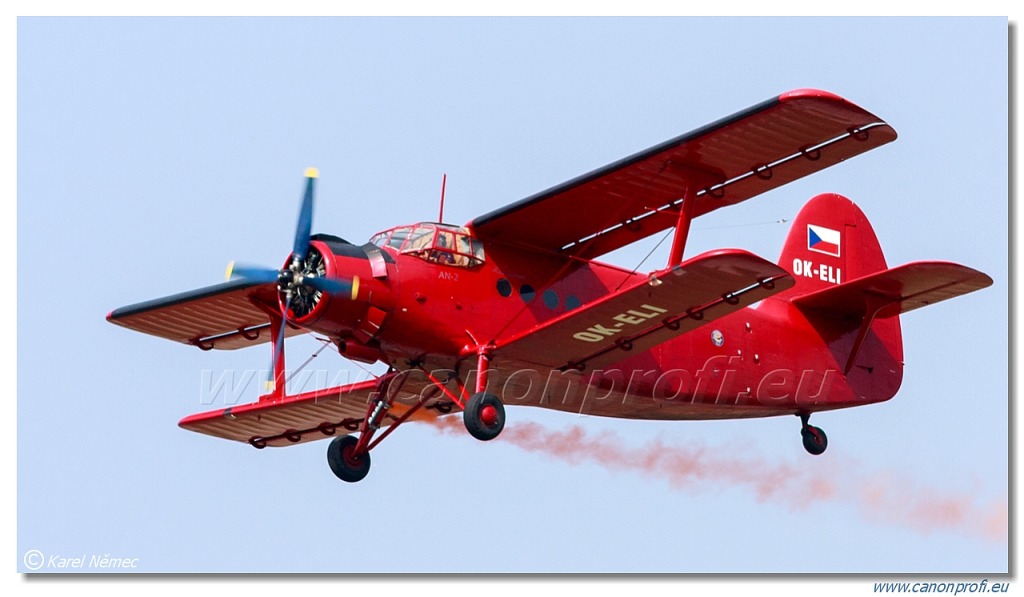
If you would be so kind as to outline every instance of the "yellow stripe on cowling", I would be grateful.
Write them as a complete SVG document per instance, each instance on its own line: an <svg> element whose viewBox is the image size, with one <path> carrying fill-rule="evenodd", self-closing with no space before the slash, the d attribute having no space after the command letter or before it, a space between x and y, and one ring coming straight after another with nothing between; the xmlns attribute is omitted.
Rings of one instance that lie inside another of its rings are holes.
<svg viewBox="0 0 1024 597"><path fill-rule="evenodd" d="M351 296L351 300L355 301L357 299L359 287L359 280L358 276L354 276L352 282Z"/></svg>
<svg viewBox="0 0 1024 597"><path fill-rule="evenodd" d="M233 272L233 268L235 263L232 259L227 266L227 268L225 274L225 280L228 281L230 280Z"/></svg>
<svg viewBox="0 0 1024 597"><path fill-rule="evenodd" d="M313 167L310 167L305 170L305 177L314 179L319 177L319 172L317 168Z"/></svg>

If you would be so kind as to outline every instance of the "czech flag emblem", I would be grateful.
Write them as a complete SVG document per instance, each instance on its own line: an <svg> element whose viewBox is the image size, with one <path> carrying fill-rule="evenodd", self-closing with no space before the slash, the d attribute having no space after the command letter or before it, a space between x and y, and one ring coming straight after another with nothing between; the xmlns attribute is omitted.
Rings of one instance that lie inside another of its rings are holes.
<svg viewBox="0 0 1024 597"><path fill-rule="evenodd" d="M840 231L820 226L807 225L808 250L836 257L840 257L840 245L841 235Z"/></svg>

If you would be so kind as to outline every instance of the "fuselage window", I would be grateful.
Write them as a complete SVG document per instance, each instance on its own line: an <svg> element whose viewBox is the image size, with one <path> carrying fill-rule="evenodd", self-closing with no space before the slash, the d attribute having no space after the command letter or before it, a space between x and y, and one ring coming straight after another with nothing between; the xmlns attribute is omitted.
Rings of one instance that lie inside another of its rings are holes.
<svg viewBox="0 0 1024 597"><path fill-rule="evenodd" d="M559 296L554 290L548 289L542 294L543 301L546 307L553 310L558 308L559 302Z"/></svg>

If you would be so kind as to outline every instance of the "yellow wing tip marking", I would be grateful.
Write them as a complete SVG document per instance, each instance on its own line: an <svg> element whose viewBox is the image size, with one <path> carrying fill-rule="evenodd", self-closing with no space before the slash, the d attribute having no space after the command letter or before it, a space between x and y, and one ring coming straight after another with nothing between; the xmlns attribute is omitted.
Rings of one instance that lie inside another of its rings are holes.
<svg viewBox="0 0 1024 597"><path fill-rule="evenodd" d="M234 259L228 263L225 273L225 281L229 281L231 279L235 263Z"/></svg>
<svg viewBox="0 0 1024 597"><path fill-rule="evenodd" d="M310 167L305 170L305 177L308 178L315 179L319 177L319 170L314 167Z"/></svg>

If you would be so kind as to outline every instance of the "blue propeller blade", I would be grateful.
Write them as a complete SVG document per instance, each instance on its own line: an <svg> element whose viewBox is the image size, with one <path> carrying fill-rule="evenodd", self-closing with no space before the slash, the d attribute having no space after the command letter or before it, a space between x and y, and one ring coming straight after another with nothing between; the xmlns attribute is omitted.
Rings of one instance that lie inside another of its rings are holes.
<svg viewBox="0 0 1024 597"><path fill-rule="evenodd" d="M236 276L256 282L277 282L279 273L278 270L257 266L239 265L231 261L226 272L226 279L230 279L234 276Z"/></svg>
<svg viewBox="0 0 1024 597"><path fill-rule="evenodd" d="M345 296L351 294L352 288L352 283L345 281L335 279L320 277L305 277L302 283L321 291L334 295Z"/></svg>
<svg viewBox="0 0 1024 597"><path fill-rule="evenodd" d="M307 178L305 192L300 210L293 250L294 255L298 256L300 260L306 257L310 241L312 220L314 183L318 175L318 171L314 168L308 168L305 173Z"/></svg>
<svg viewBox="0 0 1024 597"><path fill-rule="evenodd" d="M266 383L267 388L273 387L276 381L276 363L283 351L284 347L284 341L287 323L287 317L291 304L291 298L290 296L284 306L281 325L279 331L272 356L271 366L268 375L268 379Z"/></svg>

